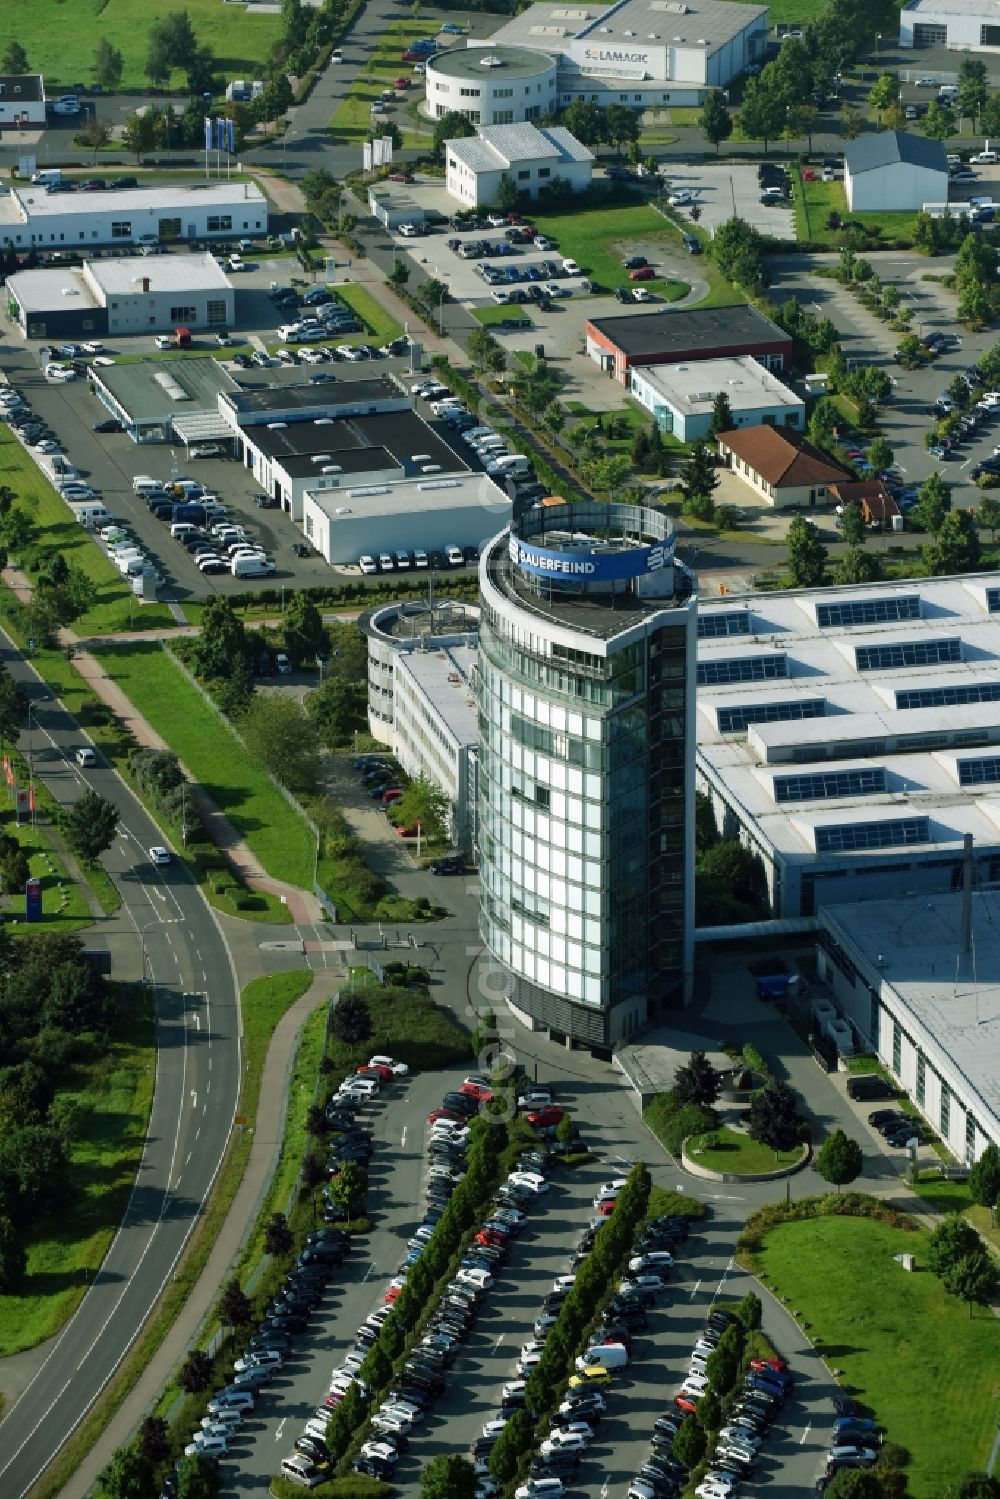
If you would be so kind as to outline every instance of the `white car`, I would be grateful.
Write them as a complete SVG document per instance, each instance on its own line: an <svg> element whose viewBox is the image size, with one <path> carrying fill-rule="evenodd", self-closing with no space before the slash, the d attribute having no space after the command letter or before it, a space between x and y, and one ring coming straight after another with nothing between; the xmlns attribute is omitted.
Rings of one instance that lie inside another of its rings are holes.
<svg viewBox="0 0 1000 1499"><path fill-rule="evenodd" d="M258 1353L248 1353L236 1361L234 1365L235 1372L240 1373L255 1367L280 1367L284 1360L283 1355L276 1350L263 1350Z"/></svg>
<svg viewBox="0 0 1000 1499"><path fill-rule="evenodd" d="M668 203L670 206L677 207L691 204L694 200L693 194L688 189L678 189L668 197Z"/></svg>
<svg viewBox="0 0 1000 1499"><path fill-rule="evenodd" d="M738 1463L750 1466L754 1461L756 1454L754 1450L734 1440L719 1441L715 1455L722 1459L731 1458Z"/></svg>
<svg viewBox="0 0 1000 1499"><path fill-rule="evenodd" d="M513 1186L524 1188L531 1191L537 1195L541 1195L549 1189L549 1183L542 1177L534 1173L522 1172L513 1172L508 1178L508 1183Z"/></svg>
<svg viewBox="0 0 1000 1499"><path fill-rule="evenodd" d="M732 1489L706 1480L696 1488L695 1492L699 1499L729 1499Z"/></svg>
<svg viewBox="0 0 1000 1499"><path fill-rule="evenodd" d="M719 1431L719 1442L729 1442L756 1452L763 1440L759 1434L737 1424L726 1426Z"/></svg>
<svg viewBox="0 0 1000 1499"><path fill-rule="evenodd" d="M377 574L378 568L374 558L368 554L364 554L359 560L359 569L362 574L367 575Z"/></svg>
<svg viewBox="0 0 1000 1499"><path fill-rule="evenodd" d="M163 351L168 350L174 347L175 343L174 339L167 335L157 335L154 339L155 349Z"/></svg>
<svg viewBox="0 0 1000 1499"><path fill-rule="evenodd" d="M403 237L418 237L418 231L416 225L409 223L399 225L398 233Z"/></svg>
<svg viewBox="0 0 1000 1499"><path fill-rule="evenodd" d="M717 1346L717 1342L703 1337L696 1342L692 1351L693 1355L707 1357L713 1353Z"/></svg>
<svg viewBox="0 0 1000 1499"><path fill-rule="evenodd" d="M209 1437L200 1431L195 1434L192 1442L185 1446L184 1456L194 1456L199 1455L211 1457L222 1457L227 1453L228 1447L226 1439L216 1436Z"/></svg>
<svg viewBox="0 0 1000 1499"><path fill-rule="evenodd" d="M524 1392L526 1388L526 1381L522 1379L518 1379L504 1384L502 1388L502 1395L505 1397L515 1396Z"/></svg>
<svg viewBox="0 0 1000 1499"><path fill-rule="evenodd" d="M222 449L218 446L214 444L203 444L191 448L188 456L192 459L207 459L220 457L222 453Z"/></svg>
<svg viewBox="0 0 1000 1499"><path fill-rule="evenodd" d="M219 1423L234 1429L243 1422L243 1409L235 1408L233 1409L223 1409L214 1414L205 1415L201 1421L202 1428L206 1430L214 1429Z"/></svg>
<svg viewBox="0 0 1000 1499"><path fill-rule="evenodd" d="M583 1452L587 1444L580 1435L563 1433L562 1429L557 1429L552 1435L541 1443L539 1450L542 1457L547 1457L563 1451L578 1452Z"/></svg>
<svg viewBox="0 0 1000 1499"><path fill-rule="evenodd" d="M706 1393L710 1388L710 1382L706 1376L695 1374L687 1377L681 1387L680 1394L691 1395L699 1397Z"/></svg>
<svg viewBox="0 0 1000 1499"><path fill-rule="evenodd" d="M488 1421L483 1425L482 1434L483 1438L495 1437L499 1437L507 1425L506 1419L493 1419Z"/></svg>
<svg viewBox="0 0 1000 1499"><path fill-rule="evenodd" d="M148 850L148 855L151 862L155 865L169 865L172 861L172 855L165 847L158 845L153 845Z"/></svg>
<svg viewBox="0 0 1000 1499"><path fill-rule="evenodd" d="M92 341L81 344L85 354L96 355L101 354L105 352L103 344L99 341Z"/></svg>
<svg viewBox="0 0 1000 1499"><path fill-rule="evenodd" d="M95 366L104 367L113 367L115 362L113 358L106 355L99 355L93 358L92 362Z"/></svg>
<svg viewBox="0 0 1000 1499"><path fill-rule="evenodd" d="M44 369L44 374L47 379L59 382L68 382L76 379L76 371L68 366L53 362L46 365Z"/></svg>
<svg viewBox="0 0 1000 1499"><path fill-rule="evenodd" d="M460 1284L468 1285L480 1290L487 1290L493 1283L493 1277L488 1271L476 1268L464 1267L457 1272L456 1279Z"/></svg>
<svg viewBox="0 0 1000 1499"><path fill-rule="evenodd" d="M306 349L301 352L300 357L302 363L309 365L319 365L326 362L324 356L315 350Z"/></svg>
<svg viewBox="0 0 1000 1499"><path fill-rule="evenodd" d="M570 258L562 259L561 266L564 273L569 276L575 276L582 275L582 269L574 259Z"/></svg>
<svg viewBox="0 0 1000 1499"><path fill-rule="evenodd" d="M515 1499L556 1499L565 1493L564 1483L558 1478L547 1478L543 1477L531 1479L525 1484L515 1489Z"/></svg>
<svg viewBox="0 0 1000 1499"><path fill-rule="evenodd" d="M571 289L558 282L550 282L545 285L544 290L550 298L562 298L571 296Z"/></svg>
<svg viewBox="0 0 1000 1499"><path fill-rule="evenodd" d="M366 355L358 348L352 345L342 344L337 347L337 353L350 362L358 362L365 359Z"/></svg>
<svg viewBox="0 0 1000 1499"><path fill-rule="evenodd" d="M575 1284L576 1278L575 1274L567 1274L556 1277L553 1283L553 1290L556 1292L570 1290Z"/></svg>
<svg viewBox="0 0 1000 1499"><path fill-rule="evenodd" d="M362 1457L373 1457L382 1461L391 1463L397 1460L399 1455L396 1449L388 1443L376 1441L367 1441L362 1445L361 1452Z"/></svg>
<svg viewBox="0 0 1000 1499"><path fill-rule="evenodd" d="M328 1426L328 1421L323 1419L317 1415L311 1418L306 1424L303 1429L303 1434L317 1440L321 1441L325 1443Z"/></svg>
<svg viewBox="0 0 1000 1499"><path fill-rule="evenodd" d="M674 1263L674 1257L667 1251L652 1251L629 1260L628 1267L630 1271L635 1272L651 1271L655 1273L658 1267L662 1266L666 1268L672 1267Z"/></svg>
<svg viewBox="0 0 1000 1499"><path fill-rule="evenodd" d="M390 1057L382 1055L375 1055L369 1059L368 1066L388 1067L395 1076L401 1077L409 1075L408 1064L397 1061Z"/></svg>

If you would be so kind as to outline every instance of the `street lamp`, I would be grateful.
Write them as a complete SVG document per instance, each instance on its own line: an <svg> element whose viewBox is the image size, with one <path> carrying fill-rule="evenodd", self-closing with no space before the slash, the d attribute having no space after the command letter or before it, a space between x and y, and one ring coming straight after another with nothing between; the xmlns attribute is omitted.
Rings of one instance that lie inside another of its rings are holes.
<svg viewBox="0 0 1000 1499"><path fill-rule="evenodd" d="M447 286L442 286L442 290L440 295L438 312L439 314L439 332L442 337L444 333L443 326L443 307L445 299L447 295Z"/></svg>

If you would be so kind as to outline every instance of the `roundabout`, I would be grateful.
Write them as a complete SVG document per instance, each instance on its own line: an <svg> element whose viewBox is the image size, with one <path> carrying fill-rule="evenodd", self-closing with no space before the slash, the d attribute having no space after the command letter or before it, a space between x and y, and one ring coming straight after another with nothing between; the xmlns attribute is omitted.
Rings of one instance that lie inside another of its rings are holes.
<svg viewBox="0 0 1000 1499"><path fill-rule="evenodd" d="M809 1162L812 1152L811 1145L807 1143L786 1151L777 1151L750 1138L746 1133L721 1124L716 1128L685 1138L681 1151L681 1163L685 1171L699 1178L727 1183L777 1180L795 1173Z"/></svg>

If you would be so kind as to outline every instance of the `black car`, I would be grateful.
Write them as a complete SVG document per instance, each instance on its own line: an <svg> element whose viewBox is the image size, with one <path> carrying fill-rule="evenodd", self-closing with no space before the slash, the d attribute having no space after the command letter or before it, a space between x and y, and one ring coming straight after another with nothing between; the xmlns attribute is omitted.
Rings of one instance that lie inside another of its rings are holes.
<svg viewBox="0 0 1000 1499"><path fill-rule="evenodd" d="M356 1473L374 1478L384 1482L390 1482L393 1474L393 1465L380 1458L372 1457L354 1459L352 1463L352 1470Z"/></svg>
<svg viewBox="0 0 1000 1499"><path fill-rule="evenodd" d="M113 433L119 433L124 430L123 423L117 419L109 418L94 424L92 430L96 433L104 434Z"/></svg>
<svg viewBox="0 0 1000 1499"><path fill-rule="evenodd" d="M250 357L241 353L238 353L232 356L232 362L242 369L250 369L252 365Z"/></svg>

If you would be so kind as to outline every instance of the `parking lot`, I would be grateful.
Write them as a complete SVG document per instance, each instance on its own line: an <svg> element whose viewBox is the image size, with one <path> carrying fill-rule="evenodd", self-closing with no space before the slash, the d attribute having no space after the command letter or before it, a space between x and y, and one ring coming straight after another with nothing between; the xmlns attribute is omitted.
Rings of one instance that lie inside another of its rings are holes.
<svg viewBox="0 0 1000 1499"><path fill-rule="evenodd" d="M736 215L763 233L778 239L795 239L794 216L790 207L765 206L761 201L762 189L758 182L756 165L700 164L690 166L670 162L666 192L688 191L701 210L699 225L711 235L724 222ZM686 216L689 208L683 206L679 211Z"/></svg>

